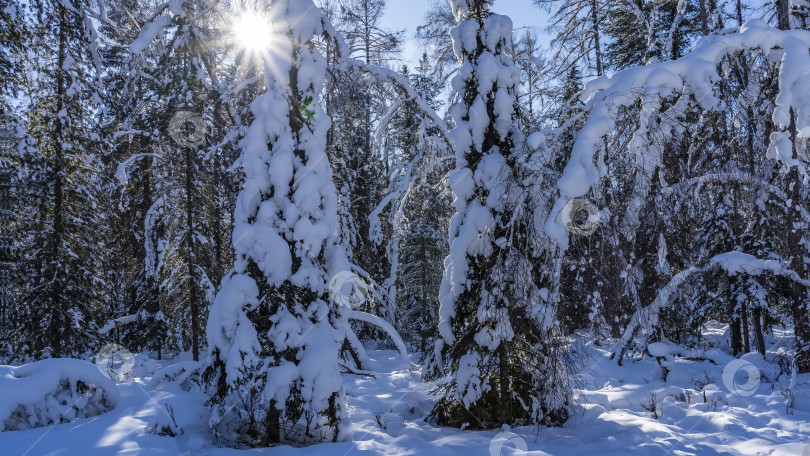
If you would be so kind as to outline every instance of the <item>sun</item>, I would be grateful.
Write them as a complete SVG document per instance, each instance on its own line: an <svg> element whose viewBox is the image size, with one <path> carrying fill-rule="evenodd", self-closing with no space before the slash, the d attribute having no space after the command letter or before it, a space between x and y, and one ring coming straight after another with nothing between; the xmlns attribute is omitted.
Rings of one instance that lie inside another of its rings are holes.
<svg viewBox="0 0 810 456"><path fill-rule="evenodd" d="M246 50L254 52L262 52L267 50L272 44L272 31L270 21L268 17L257 11L246 11L237 15L232 25L232 31L236 41L240 47Z"/></svg>

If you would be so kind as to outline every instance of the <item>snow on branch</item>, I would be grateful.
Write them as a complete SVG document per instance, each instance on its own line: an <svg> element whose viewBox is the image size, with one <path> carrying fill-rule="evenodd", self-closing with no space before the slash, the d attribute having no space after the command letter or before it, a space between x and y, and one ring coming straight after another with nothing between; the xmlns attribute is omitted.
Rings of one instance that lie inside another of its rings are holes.
<svg viewBox="0 0 810 456"><path fill-rule="evenodd" d="M684 180L680 182L661 189L661 197L674 194L678 194L693 186L703 185L709 183L727 183L732 182L753 185L766 190L770 193L779 198L785 200L789 199L787 194L777 186L765 180L749 174L741 172L726 172L722 173L712 173Z"/></svg>
<svg viewBox="0 0 810 456"><path fill-rule="evenodd" d="M705 272L713 268L719 267L731 275L737 275L742 273L750 275L760 275L767 273L785 277L806 287L810 287L810 281L802 278L798 273L776 260L765 260L740 252L727 252L711 257L705 265L687 268L674 276L667 285L659 289L657 296L651 304L638 310L633 316L620 341L613 353L613 357L620 354L619 363L621 363L621 357L632 340L641 332L645 339L642 344L646 344L646 337L653 332L658 323L659 314L662 309L669 304L681 285L695 274Z"/></svg>
<svg viewBox="0 0 810 456"><path fill-rule="evenodd" d="M143 158L148 157L152 157L160 159L159 155L155 153L139 153L131 156L117 166L115 176L121 186L127 186L129 179L129 174L127 171L127 167L134 162Z"/></svg>
<svg viewBox="0 0 810 456"><path fill-rule="evenodd" d="M586 102L585 111L590 114L576 137L571 155L557 184L559 195L545 224L545 232L564 250L568 245L568 234L560 215L568 201L586 195L608 172L604 162L604 137L615 131L622 109L640 104L639 125L627 149L637 156L636 165L639 169L636 178L636 186L648 184L652 172L663 156L652 143L651 131L668 136L678 129L677 125L665 122L650 123L661 117L665 99L677 98L676 102L665 112L671 115L683 111L692 100L706 111L720 110L723 102L713 93L716 83L727 78L718 67L723 59L741 51L757 50L767 55L778 56L779 91L776 97L772 119L778 129L771 134L768 156L779 160L789 166L796 166L801 174L807 178L806 164L793 158L793 142L788 131L792 110L798 138L810 138L810 80L807 76L810 65L810 31L800 30L783 31L769 26L762 20L756 19L746 23L737 34L703 37L691 52L681 59L623 70L610 77L601 77L587 83L581 96ZM635 205L631 203L627 218L632 222Z"/></svg>
<svg viewBox="0 0 810 456"><path fill-rule="evenodd" d="M139 316L138 314L133 314L108 321L105 325L100 328L98 332L103 335L108 333L112 329L121 327L125 324L133 322L137 320Z"/></svg>
<svg viewBox="0 0 810 456"><path fill-rule="evenodd" d="M383 319L368 313L356 310L350 310L348 313L348 318L368 323L377 326L389 334L405 362L409 361L409 357L406 346L404 342L394 327Z"/></svg>
<svg viewBox="0 0 810 456"><path fill-rule="evenodd" d="M444 121L426 101L416 91L405 76L389 69L365 63L360 60L347 58L342 62L348 65L355 67L359 70L367 73L374 79L379 82L387 82L392 84L406 96L401 100L402 104L413 104L423 114L429 119L432 125L438 129L443 140L450 146L446 124Z"/></svg>

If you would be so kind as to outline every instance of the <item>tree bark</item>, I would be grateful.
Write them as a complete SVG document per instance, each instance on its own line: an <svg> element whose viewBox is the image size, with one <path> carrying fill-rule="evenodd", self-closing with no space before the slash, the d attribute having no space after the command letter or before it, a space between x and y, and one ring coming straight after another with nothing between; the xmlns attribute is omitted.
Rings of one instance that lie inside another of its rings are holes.
<svg viewBox="0 0 810 456"><path fill-rule="evenodd" d="M267 446L274 443L281 443L280 428L280 414L276 406L276 401L272 399L269 403L265 420L265 426L264 445Z"/></svg>
<svg viewBox="0 0 810 456"><path fill-rule="evenodd" d="M805 292L802 285L794 281L791 285L791 309L794 320L794 330L796 342L796 360L799 373L805 373L810 372L810 317L806 303L804 302ZM788 226L792 228L788 233L788 253L791 267L800 277L804 277L804 250L801 244L802 231L794 227L802 220L797 208L801 201L800 187L801 183L796 167L792 167L788 174L787 187L793 204L788 213ZM779 30L790 30L790 5L788 0L777 0L777 13ZM798 159L795 143L796 133L795 114L791 108L789 130L791 141L794 145L792 155L793 160Z"/></svg>
<svg viewBox="0 0 810 456"><path fill-rule="evenodd" d="M790 5L789 0L777 0L776 5L778 24L778 28L781 30L790 30Z"/></svg>
<svg viewBox="0 0 810 456"><path fill-rule="evenodd" d="M498 348L499 358L499 384L500 416L500 424L506 424L510 423L509 410L509 402L508 398L509 390L508 380L509 382L508 368L507 351L504 343L502 340Z"/></svg>
<svg viewBox="0 0 810 456"><path fill-rule="evenodd" d="M764 358L766 353L765 348L764 334L763 334L761 318L761 308L757 307L753 309L754 328L757 350Z"/></svg>
<svg viewBox="0 0 810 456"><path fill-rule="evenodd" d="M50 163L51 167L48 179L53 182L54 201L53 212L53 227L49 257L45 260L50 270L44 273L53 277L47 293L48 303L51 307L51 320L48 325L46 340L41 341L53 350L51 356L60 357L63 353L61 347L65 346L61 341L63 337L62 300L62 267L58 264L60 260L59 254L64 228L63 208L64 202L64 184L63 179L64 157L63 143L64 139L63 119L58 116L65 108L65 100L66 86L64 64L67 57L67 14L65 5L60 5L59 10L59 41L57 57L55 122L52 138L54 153Z"/></svg>

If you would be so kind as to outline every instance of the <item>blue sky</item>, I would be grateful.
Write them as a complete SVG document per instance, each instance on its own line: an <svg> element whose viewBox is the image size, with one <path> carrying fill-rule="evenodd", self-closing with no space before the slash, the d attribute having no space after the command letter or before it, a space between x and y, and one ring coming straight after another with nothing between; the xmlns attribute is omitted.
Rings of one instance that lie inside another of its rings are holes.
<svg viewBox="0 0 810 456"><path fill-rule="evenodd" d="M423 18L432 0L388 0L384 23L388 27L392 29L405 29L407 41L402 55L402 59L412 63L417 61L422 52L413 38L417 27L423 22ZM509 16L512 20L515 28L526 27L534 27L537 31L541 38L541 42L549 40L543 38L548 18L548 13L534 6L531 0L496 0L492 8L493 12Z"/></svg>

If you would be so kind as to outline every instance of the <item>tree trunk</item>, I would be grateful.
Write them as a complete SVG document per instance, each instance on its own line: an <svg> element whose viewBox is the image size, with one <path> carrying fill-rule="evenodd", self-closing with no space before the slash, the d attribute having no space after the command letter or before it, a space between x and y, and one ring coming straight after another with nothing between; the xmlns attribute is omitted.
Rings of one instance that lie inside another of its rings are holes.
<svg viewBox="0 0 810 456"><path fill-rule="evenodd" d="M806 304L804 301L805 293L802 285L794 281L791 287L791 308L794 319L794 331L796 342L796 361L798 369L798 373L810 373L810 313Z"/></svg>
<svg viewBox="0 0 810 456"><path fill-rule="evenodd" d="M421 305L422 310L424 313L422 316L422 321L429 320L431 319L426 318L430 309L428 303L429 298L427 290L428 286L427 267L427 247L426 245L427 241L424 236L420 240L420 260L423 266L420 271ZM428 328L424 327L420 327L421 333L421 341L420 348L422 353L425 353L427 345L427 336Z"/></svg>
<svg viewBox="0 0 810 456"><path fill-rule="evenodd" d="M747 310L747 305L744 301L741 305L741 311L742 317L741 321L742 325L742 331L744 350L745 354L750 352L750 343L749 324Z"/></svg>
<svg viewBox="0 0 810 456"><path fill-rule="evenodd" d="M778 28L781 30L790 30L790 4L789 0L777 0L776 5L778 24Z"/></svg>
<svg viewBox="0 0 810 456"><path fill-rule="evenodd" d="M796 342L796 360L799 373L805 373L810 372L810 317L807 306L804 301L805 293L802 285L793 281L791 288L791 309L794 320L794 330ZM801 243L802 231L794 228L788 234L788 253L791 267L800 277L804 277L803 249ZM787 185L794 205L789 209L788 217L789 227L794 227L796 223L802 220L797 208L801 201L800 182L797 169L793 167L788 174ZM779 30L790 30L790 5L788 0L777 0L777 13ZM791 107L789 132L792 143L794 144L792 158L798 159L795 143L796 133L795 114Z"/></svg>
<svg viewBox="0 0 810 456"><path fill-rule="evenodd" d="M603 71L602 52L600 42L600 34L598 12L598 0L591 0L591 20L593 24L594 42L594 46L596 58L596 68L597 76L603 76Z"/></svg>
<svg viewBox="0 0 810 456"><path fill-rule="evenodd" d="M739 27L742 27L743 23L742 9L742 5L741 0L737 0L736 5L736 13Z"/></svg>
<svg viewBox="0 0 810 456"><path fill-rule="evenodd" d="M186 222L187 262L189 286L189 296L191 316L191 322L192 354L194 362L199 360L199 313L197 291L197 284L193 248L194 244L193 217L193 179L192 175L193 171L191 149L187 146L185 149L186 171L185 181L186 201Z"/></svg>
<svg viewBox="0 0 810 456"><path fill-rule="evenodd" d="M270 399L265 420L265 426L264 445L267 446L274 443L281 443L280 430L280 414L276 406L276 401Z"/></svg>
<svg viewBox="0 0 810 456"><path fill-rule="evenodd" d="M765 348L764 334L763 333L761 319L761 308L755 307L753 310L754 328L755 336L756 340L757 350L764 358L766 353Z"/></svg>
<svg viewBox="0 0 810 456"><path fill-rule="evenodd" d="M740 317L737 315L733 315L731 319L730 325L731 335L731 342L732 354L735 356L739 354L742 350L741 323Z"/></svg>
<svg viewBox="0 0 810 456"><path fill-rule="evenodd" d="M500 424L507 424L511 422L509 415L509 402L508 398L509 392L509 379L508 368L507 351L504 343L502 340L498 348L499 360L499 378Z"/></svg>
<svg viewBox="0 0 810 456"><path fill-rule="evenodd" d="M53 146L54 150L49 178L53 183L54 200L53 213L53 231L51 237L52 244L48 256L45 260L49 265L46 273L52 277L47 298L51 307L51 317L45 342L45 347L51 347L52 351L51 356L58 357L63 354L62 348L70 350L71 341L67 344L62 343L64 335L69 339L70 335L63 334L62 305L62 276L63 272L58 264L60 260L59 255L64 230L63 207L64 203L63 174L64 161L63 138L63 119L57 114L52 137ZM63 68L67 55L67 26L66 9L63 4L59 9L59 40L57 60L56 83L56 100L55 113L61 113L65 108L66 81Z"/></svg>
<svg viewBox="0 0 810 456"><path fill-rule="evenodd" d="M708 20L706 6L706 0L699 0L699 11L701 26L701 33L704 37L708 35Z"/></svg>

